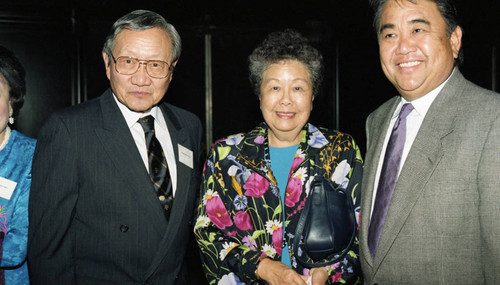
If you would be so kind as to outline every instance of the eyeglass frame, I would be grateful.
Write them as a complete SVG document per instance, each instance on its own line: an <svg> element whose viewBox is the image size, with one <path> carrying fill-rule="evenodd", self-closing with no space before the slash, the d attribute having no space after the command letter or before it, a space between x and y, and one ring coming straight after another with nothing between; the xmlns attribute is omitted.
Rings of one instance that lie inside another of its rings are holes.
<svg viewBox="0 0 500 285"><path fill-rule="evenodd" d="M160 60L149 60L141 59L129 56L120 56L116 59L112 53L111 56L115 64L115 71L123 75L132 75L136 73L140 68L141 64L145 64L145 69L147 74L151 77L157 79L162 79L167 77L170 73L171 72L173 72L175 67L171 64L168 64L168 62ZM131 73L132 74L127 74L119 72L117 68L117 60L121 58L127 58L135 60L137 60L139 64L135 72ZM161 62L165 63L168 67L169 72L164 76L162 77L158 77L152 76L149 72L147 68L148 63L150 62Z"/></svg>

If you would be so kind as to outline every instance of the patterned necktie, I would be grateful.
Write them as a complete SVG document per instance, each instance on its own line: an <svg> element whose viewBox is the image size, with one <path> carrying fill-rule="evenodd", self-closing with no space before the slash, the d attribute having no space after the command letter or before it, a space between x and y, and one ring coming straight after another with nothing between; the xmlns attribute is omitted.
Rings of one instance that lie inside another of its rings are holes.
<svg viewBox="0 0 500 285"><path fill-rule="evenodd" d="M406 118L413 109L413 107L410 103L406 103L402 107L398 117L394 125L386 150L383 164L381 172L371 219L369 227L368 238L368 244L372 258L373 260L378 246L380 236L388 209L394 190L397 181L401 159L406 137Z"/></svg>
<svg viewBox="0 0 500 285"><path fill-rule="evenodd" d="M162 148L158 140L155 135L154 123L154 119L151 115L138 119L139 124L144 128L146 142L148 155L149 173L160 202L165 211L165 215L168 220L173 202L172 189L166 158Z"/></svg>

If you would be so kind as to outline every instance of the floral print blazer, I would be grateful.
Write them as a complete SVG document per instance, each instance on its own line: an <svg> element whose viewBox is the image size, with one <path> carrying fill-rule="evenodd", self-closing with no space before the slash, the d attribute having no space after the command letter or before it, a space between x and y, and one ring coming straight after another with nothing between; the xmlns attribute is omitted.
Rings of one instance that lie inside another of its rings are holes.
<svg viewBox="0 0 500 285"><path fill-rule="evenodd" d="M255 272L259 256L267 256L275 260L281 260L283 237L283 225L285 229L285 240L292 250L292 241L299 218L309 193L311 181L317 176L329 177L335 186L346 189L353 199L359 229L360 194L362 173L362 160L359 149L351 136L337 131L317 128L310 124L306 124L302 132L302 139L294 158L286 189L278 189L277 183L268 164L264 158L267 141L267 125L263 123L247 134L237 134L217 142L212 147L204 168L200 200L194 232L202 254L202 260L207 279L212 284L250 284L257 283ZM328 283L356 283L361 282L358 254L358 238L344 259L327 267L329 275ZM295 257L291 256L292 268L300 274L307 275L309 270L296 261ZM280 200L279 191L286 191L284 206ZM285 221L283 221L283 208L285 212ZM303 252L299 247L298 254Z"/></svg>

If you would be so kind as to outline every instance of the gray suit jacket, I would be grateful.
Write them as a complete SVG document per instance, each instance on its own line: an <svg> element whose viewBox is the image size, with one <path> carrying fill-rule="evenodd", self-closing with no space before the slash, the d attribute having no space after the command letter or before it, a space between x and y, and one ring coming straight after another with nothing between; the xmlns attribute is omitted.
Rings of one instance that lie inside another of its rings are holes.
<svg viewBox="0 0 500 285"><path fill-rule="evenodd" d="M32 186L29 204L29 247L28 258L31 281L35 284L174 284L181 268L192 227L191 223L199 180L199 166L201 131L200 121L195 115L165 103L160 106L167 123L176 156L178 183L169 223L165 218L147 171L141 158L129 129L109 89L98 98L68 109L54 113L41 130L34 157ZM192 150L193 168L180 162L178 144Z"/></svg>
<svg viewBox="0 0 500 285"><path fill-rule="evenodd" d="M430 107L400 173L381 235L375 259L370 256L367 240L375 176L385 134L392 115L400 99L399 95L386 102L369 116L366 123L367 139L367 151L363 178L360 241L361 264L366 284L500 284L500 95L483 89L466 80L457 69Z"/></svg>

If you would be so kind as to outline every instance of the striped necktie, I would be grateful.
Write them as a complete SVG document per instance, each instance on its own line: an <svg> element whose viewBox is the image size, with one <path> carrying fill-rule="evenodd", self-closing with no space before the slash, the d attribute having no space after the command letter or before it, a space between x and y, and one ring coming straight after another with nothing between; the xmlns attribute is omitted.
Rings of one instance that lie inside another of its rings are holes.
<svg viewBox="0 0 500 285"><path fill-rule="evenodd" d="M154 119L151 115L138 119L138 123L144 128L147 149L149 168L149 173L160 202L165 211L165 215L168 220L173 202L172 187L167 163L165 155L160 143L155 135L154 123Z"/></svg>

